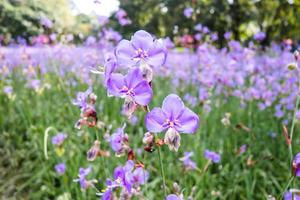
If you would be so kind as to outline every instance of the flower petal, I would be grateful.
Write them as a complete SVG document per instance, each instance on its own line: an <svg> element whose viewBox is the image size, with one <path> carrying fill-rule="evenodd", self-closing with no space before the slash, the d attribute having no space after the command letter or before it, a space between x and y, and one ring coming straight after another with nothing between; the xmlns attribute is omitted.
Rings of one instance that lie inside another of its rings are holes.
<svg viewBox="0 0 300 200"><path fill-rule="evenodd" d="M135 54L135 50L130 41L126 40L121 40L116 48L115 53L119 65L132 66L133 66L137 63L132 59Z"/></svg>
<svg viewBox="0 0 300 200"><path fill-rule="evenodd" d="M124 77L122 74L116 73L115 74L111 74L111 75L107 82L107 89L109 94L115 96L122 96L123 94L121 92L122 89L125 84Z"/></svg>
<svg viewBox="0 0 300 200"><path fill-rule="evenodd" d="M181 115L176 119L178 120L180 125L175 127L177 130L182 133L195 133L199 126L199 117L192 111L188 108L185 108Z"/></svg>
<svg viewBox="0 0 300 200"><path fill-rule="evenodd" d="M166 119L166 117L162 109L160 108L155 108L147 114L145 120L146 127L148 131L156 133L161 132L166 128L164 127L163 126L163 125Z"/></svg>
<svg viewBox="0 0 300 200"><path fill-rule="evenodd" d="M163 102L162 109L167 116L170 120L177 119L179 115L180 116L183 111L185 107L184 104L178 95L174 94L170 94L165 98Z"/></svg>
<svg viewBox="0 0 300 200"><path fill-rule="evenodd" d="M131 41L132 45L137 49L141 48L142 50L147 51L150 49L153 44L153 37L147 32L143 30L142 30L135 32L136 33L132 36Z"/></svg>
<svg viewBox="0 0 300 200"><path fill-rule="evenodd" d="M125 79L126 86L130 89L133 89L134 88L140 83L144 80L143 77L141 70L138 68L134 68L130 70L126 76Z"/></svg>
<svg viewBox="0 0 300 200"><path fill-rule="evenodd" d="M153 93L151 88L148 82L144 80L134 88L134 93L135 95L133 97L134 100L137 104L145 106L148 105L152 98Z"/></svg>
<svg viewBox="0 0 300 200"><path fill-rule="evenodd" d="M156 41L153 46L148 52L148 56L149 56L147 59L147 63L152 67L157 67L161 66L165 63L167 55L166 50L160 42Z"/></svg>

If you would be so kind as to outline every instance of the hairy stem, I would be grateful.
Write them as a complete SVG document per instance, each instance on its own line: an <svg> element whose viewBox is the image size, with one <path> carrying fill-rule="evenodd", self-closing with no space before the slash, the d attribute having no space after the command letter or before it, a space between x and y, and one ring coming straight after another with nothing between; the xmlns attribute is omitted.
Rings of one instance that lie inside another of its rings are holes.
<svg viewBox="0 0 300 200"><path fill-rule="evenodd" d="M163 165L161 154L161 150L159 145L158 148L158 154L160 162L161 175L163 180L163 184L164 194L165 198L167 195L166 188L165 177Z"/></svg>

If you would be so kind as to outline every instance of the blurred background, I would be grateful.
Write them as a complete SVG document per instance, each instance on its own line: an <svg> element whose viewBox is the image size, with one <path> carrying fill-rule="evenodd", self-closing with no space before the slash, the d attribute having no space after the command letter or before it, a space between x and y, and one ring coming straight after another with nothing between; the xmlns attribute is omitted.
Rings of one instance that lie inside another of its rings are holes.
<svg viewBox="0 0 300 200"><path fill-rule="evenodd" d="M221 1L217 0L149 0L147 1L141 0L49 0L2 0L0 4L0 39L2 44L7 45L16 42L26 42L30 44L34 43L38 35L49 36L42 42L48 42L62 40L68 40L72 39L76 43L83 43L88 36L99 36L99 32L104 29L109 27L117 31L126 38L137 30L144 29L160 37L169 37L178 43L183 41L180 36L185 35L184 41L191 44L204 39L209 32L209 39L213 40L217 46L224 46L227 37L244 42L248 42L255 37L265 37L258 41L264 45L270 44L271 41L279 42L298 43L300 38L299 34L300 26L300 0L225 0Z"/></svg>

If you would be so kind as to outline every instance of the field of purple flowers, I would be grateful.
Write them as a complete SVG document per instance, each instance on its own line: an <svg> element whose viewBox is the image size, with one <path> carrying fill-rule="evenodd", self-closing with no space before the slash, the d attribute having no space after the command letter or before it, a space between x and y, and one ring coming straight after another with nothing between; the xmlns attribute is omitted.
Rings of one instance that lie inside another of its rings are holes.
<svg viewBox="0 0 300 200"><path fill-rule="evenodd" d="M227 46L219 50L209 42L204 42L195 48L176 48L170 39L157 38L143 30L133 33L132 37L121 40L120 35L111 30L99 39L90 37L83 46L59 43L50 45L38 44L31 46L19 44L0 48L0 99L1 103L0 128L0 193L4 199L102 199L106 200L123 199L165 199L170 200L191 199L283 199L287 200L300 198L299 189L300 163L298 125L300 119L299 100L299 73L298 64L300 55L297 51L292 52L290 44L276 44L263 48L255 43L244 46L228 37Z"/></svg>

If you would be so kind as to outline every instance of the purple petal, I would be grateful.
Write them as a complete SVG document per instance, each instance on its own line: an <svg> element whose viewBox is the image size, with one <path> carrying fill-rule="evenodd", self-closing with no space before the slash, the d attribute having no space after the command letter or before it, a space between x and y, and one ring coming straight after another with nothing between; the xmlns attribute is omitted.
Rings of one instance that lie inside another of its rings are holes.
<svg viewBox="0 0 300 200"><path fill-rule="evenodd" d="M164 127L163 126L163 125L166 119L167 119L162 109L160 108L155 108L150 112L148 113L145 119L145 121L146 127L148 131L156 133L161 132L166 128Z"/></svg>
<svg viewBox="0 0 300 200"><path fill-rule="evenodd" d="M183 111L184 107L185 108L184 104L180 98L180 97L174 94L170 94L164 99L162 107L163 112L165 113L170 120L176 119L180 116Z"/></svg>
<svg viewBox="0 0 300 200"><path fill-rule="evenodd" d="M178 196L174 194L171 194L167 196L166 199L167 200L181 200Z"/></svg>
<svg viewBox="0 0 300 200"><path fill-rule="evenodd" d="M114 179L118 179L119 178L123 179L125 175L123 168L119 166L120 167L116 167L114 171Z"/></svg>
<svg viewBox="0 0 300 200"><path fill-rule="evenodd" d="M181 115L176 119L178 120L180 125L178 126L176 126L176 128L179 132L186 133L195 133L197 130L199 126L199 117L192 111L188 108L185 108Z"/></svg>
<svg viewBox="0 0 300 200"><path fill-rule="evenodd" d="M125 84L124 77L122 74L116 73L114 75L113 73L107 82L107 85L108 93L115 96L122 96L123 94L121 92L122 89Z"/></svg>
<svg viewBox="0 0 300 200"><path fill-rule="evenodd" d="M131 42L135 49L139 49L139 48L146 51L150 49L153 44L153 37L147 32L143 30L140 30L135 33L131 39Z"/></svg>
<svg viewBox="0 0 300 200"><path fill-rule="evenodd" d="M144 80L134 88L134 93L135 95L133 97L134 100L137 104L145 106L148 105L152 98L153 93L151 88L148 82Z"/></svg>
<svg viewBox="0 0 300 200"><path fill-rule="evenodd" d="M121 40L116 48L116 49L115 53L119 64L122 65L128 65L132 66L135 65L135 61L132 59L135 54L135 50L130 41L126 40Z"/></svg>
<svg viewBox="0 0 300 200"><path fill-rule="evenodd" d="M132 160L128 160L125 165L124 168L125 172L131 172L134 168L134 162Z"/></svg>
<svg viewBox="0 0 300 200"><path fill-rule="evenodd" d="M105 84L106 86L111 75L115 69L116 68L116 64L115 60L111 60L107 62L106 62L104 66L105 68L104 77L105 75Z"/></svg>
<svg viewBox="0 0 300 200"><path fill-rule="evenodd" d="M131 89L136 87L142 80L143 82L143 75L140 69L138 68L134 68L130 70L126 76L125 79L126 86Z"/></svg>
<svg viewBox="0 0 300 200"><path fill-rule="evenodd" d="M154 67L158 67L163 65L165 63L166 59L167 56L166 51L162 44L160 44L157 40L154 44L154 46L150 49L148 53L149 57L147 58L147 62L150 66Z"/></svg>

